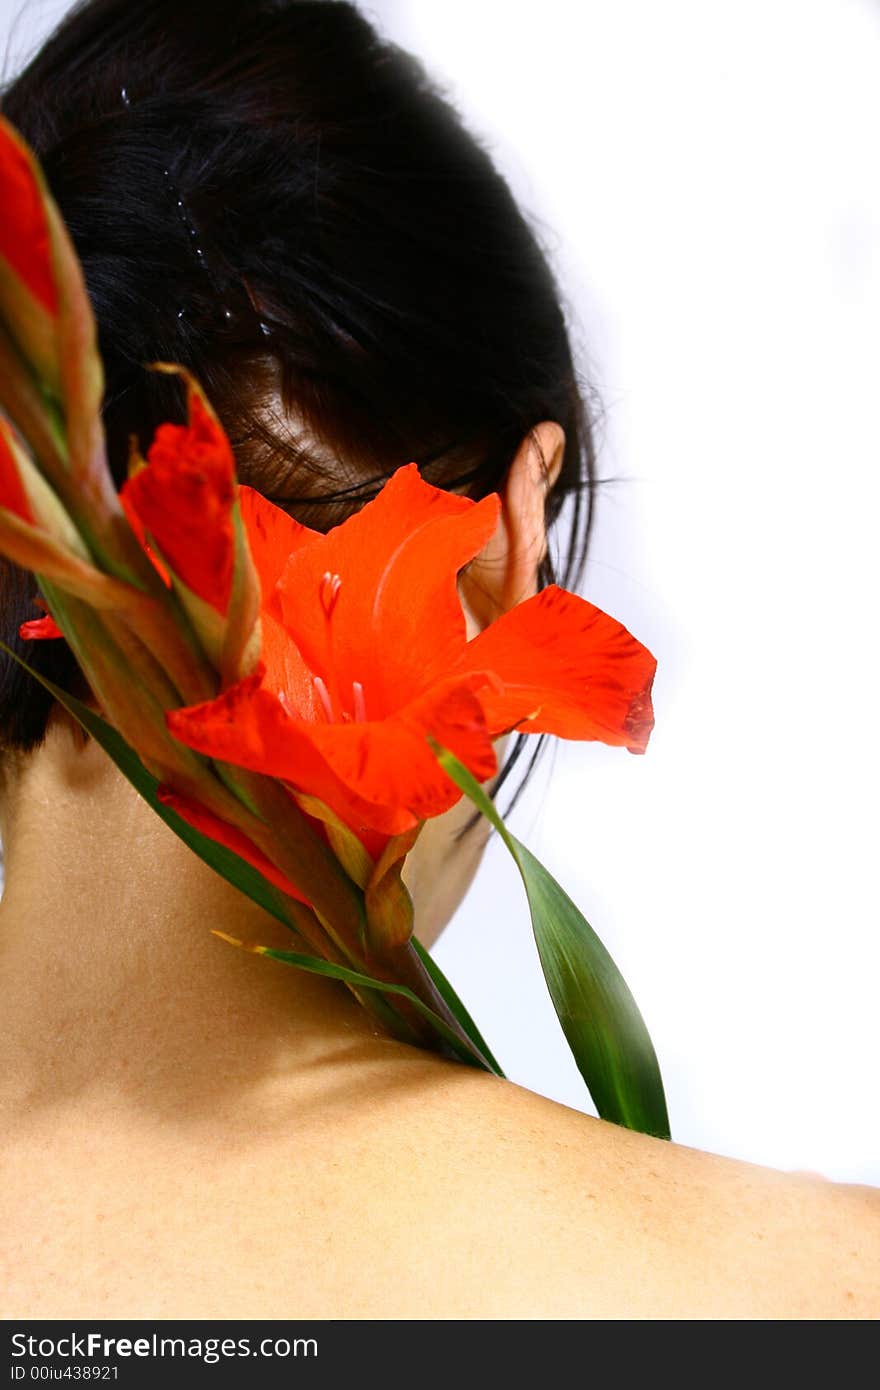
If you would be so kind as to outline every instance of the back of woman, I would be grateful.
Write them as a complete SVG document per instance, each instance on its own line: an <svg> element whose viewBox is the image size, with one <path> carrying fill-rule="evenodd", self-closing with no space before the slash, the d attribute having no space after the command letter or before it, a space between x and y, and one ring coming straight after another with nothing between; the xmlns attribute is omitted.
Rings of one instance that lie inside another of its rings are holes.
<svg viewBox="0 0 880 1390"><path fill-rule="evenodd" d="M337 985L232 949L212 932L285 948L280 927L192 856L43 690L6 657L0 664L5 891L0 909L4 1232L5 1315L23 1318L871 1317L880 1311L878 1194L733 1163L609 1125L398 1041ZM575 586L584 557L595 471L592 419L579 387L558 290L535 237L489 159L413 60L380 39L352 5L309 0L192 4L92 0L78 6L3 96L2 111L36 152L85 270L106 376L104 420L115 482L125 480L132 434L144 443L182 407L180 381L144 366L158 360L183 364L201 381L231 439L239 478L318 532L357 513L397 468L415 459L426 482L473 499L500 495L498 526L457 582L470 636L556 580ZM405 867L419 938L430 946L464 896L487 840L462 802L428 823ZM12 646L37 594L31 576L3 561L0 635ZM59 685L79 689L71 651L44 641L27 658ZM522 736L496 739L502 770L489 786L496 795L523 754ZM560 574L549 561L548 536L567 502Z"/></svg>

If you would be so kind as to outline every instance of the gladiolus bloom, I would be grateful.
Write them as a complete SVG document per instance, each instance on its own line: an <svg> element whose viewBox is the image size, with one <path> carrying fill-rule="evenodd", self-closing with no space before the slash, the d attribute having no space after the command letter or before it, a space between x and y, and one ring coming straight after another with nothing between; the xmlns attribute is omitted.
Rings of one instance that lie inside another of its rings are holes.
<svg viewBox="0 0 880 1390"><path fill-rule="evenodd" d="M461 794L430 752L429 736L452 751L481 782L497 771L491 739L515 729L598 740L644 751L652 724L650 696L655 660L620 624L577 596L552 587L516 607L468 643L456 577L495 531L500 504L494 495L477 502L431 487L411 464L395 472L378 497L325 536L300 525L246 487L238 492L262 591L263 662L259 671L232 686L215 700L168 713L168 727L175 736L206 755L282 779L324 802L353 828L398 835L455 804Z"/></svg>

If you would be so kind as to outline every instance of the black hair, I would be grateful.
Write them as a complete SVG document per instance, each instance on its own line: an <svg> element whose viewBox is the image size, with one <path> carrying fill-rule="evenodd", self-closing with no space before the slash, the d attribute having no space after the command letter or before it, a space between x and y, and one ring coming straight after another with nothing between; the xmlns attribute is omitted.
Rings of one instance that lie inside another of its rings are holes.
<svg viewBox="0 0 880 1390"><path fill-rule="evenodd" d="M145 449L160 421L184 418L181 383L144 365L160 358L186 364L203 384L235 447L239 476L310 525L325 530L371 497L396 467L415 459L428 481L478 497L499 488L520 440L541 420L558 420L567 435L561 474L547 501L548 527L566 503L569 529L558 577L548 555L540 579L576 586L583 567L595 477L593 426L574 364L560 294L539 241L486 152L415 59L378 35L354 5L332 0L80 0L0 98L0 108L35 150L80 257L96 318L106 380L103 411L111 470L122 485L132 433ZM18 625L36 614L33 577L2 561L0 635L55 681L69 687L77 668L62 642L20 643ZM15 662L0 656L0 740L7 748L30 749L43 739L52 700ZM523 752L521 736L508 754L502 781Z"/></svg>

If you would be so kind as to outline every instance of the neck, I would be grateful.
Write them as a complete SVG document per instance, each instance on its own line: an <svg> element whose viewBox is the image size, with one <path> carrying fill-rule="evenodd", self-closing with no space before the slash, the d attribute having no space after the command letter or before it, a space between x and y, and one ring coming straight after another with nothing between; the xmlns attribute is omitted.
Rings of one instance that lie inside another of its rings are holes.
<svg viewBox="0 0 880 1390"><path fill-rule="evenodd" d="M323 1063L373 1051L386 1045L376 1026L344 987L233 947L212 935L212 928L246 941L290 948L294 943L286 930L204 865L138 796L94 743L79 747L63 717L53 718L45 744L10 768L1 811L6 883L0 905L0 996L5 1001L0 1036L3 1060L0 1089L34 1107L90 1092L104 1105L111 1094L140 1104L187 1109L266 1084L281 1074L307 1083Z"/></svg>

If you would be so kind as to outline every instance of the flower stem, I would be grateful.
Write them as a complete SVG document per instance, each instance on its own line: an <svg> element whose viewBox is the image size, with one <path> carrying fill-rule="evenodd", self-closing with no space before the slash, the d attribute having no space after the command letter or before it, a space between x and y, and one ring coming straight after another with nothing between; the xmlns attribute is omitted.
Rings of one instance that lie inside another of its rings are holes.
<svg viewBox="0 0 880 1390"><path fill-rule="evenodd" d="M468 1035L435 987L411 941L402 946L395 948L386 954L384 959L389 979L406 985L441 1018L486 1070L495 1073L497 1068ZM433 1047L439 1051L449 1054L449 1044L432 1031Z"/></svg>

